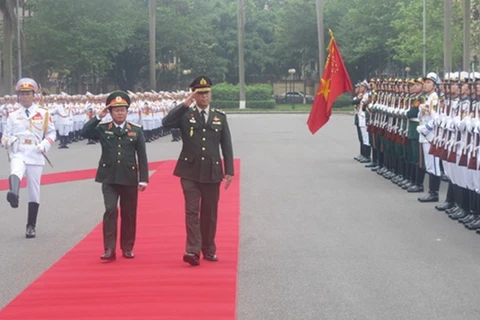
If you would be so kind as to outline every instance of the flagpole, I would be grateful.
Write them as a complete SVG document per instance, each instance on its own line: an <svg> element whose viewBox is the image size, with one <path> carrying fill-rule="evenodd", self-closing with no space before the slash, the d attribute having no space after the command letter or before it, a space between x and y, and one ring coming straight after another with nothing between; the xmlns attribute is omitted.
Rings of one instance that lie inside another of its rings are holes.
<svg viewBox="0 0 480 320"><path fill-rule="evenodd" d="M323 1L321 0L316 0L317 20L318 45L319 59L318 67L319 73L319 77L321 80L324 70L325 52L324 45L324 35L323 12Z"/></svg>

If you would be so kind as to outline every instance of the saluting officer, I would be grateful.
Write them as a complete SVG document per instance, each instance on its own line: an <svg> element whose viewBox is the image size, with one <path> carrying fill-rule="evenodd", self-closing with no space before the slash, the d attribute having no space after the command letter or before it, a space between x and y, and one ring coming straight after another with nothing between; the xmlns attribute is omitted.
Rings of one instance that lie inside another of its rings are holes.
<svg viewBox="0 0 480 320"><path fill-rule="evenodd" d="M105 253L101 256L101 260L116 260L117 223L118 217L118 203L120 198L121 226L120 243L123 256L130 259L134 257L133 249L136 235L136 227L138 192L146 189L149 179L145 140L141 126L126 121L127 110L130 105L130 97L124 91L115 91L106 98L106 106L94 117L85 124L80 134L87 138L100 140L102 151L96 176L95 181L102 183L102 190L105 206L105 211L103 219L103 236ZM111 113L112 121L100 122L107 114Z"/></svg>
<svg viewBox="0 0 480 320"><path fill-rule="evenodd" d="M233 150L230 132L225 113L219 110L210 107L212 82L207 76L200 76L193 81L190 86L193 93L182 103L172 109L162 120L163 126L167 128L180 128L183 146L173 175L180 177L185 200L186 216L186 251L183 257L183 261L197 267L200 263L200 252L204 253L203 258L208 261L217 261L215 240L220 183L225 178L225 190L230 185L234 174ZM222 151L224 170L223 169L219 150L221 146ZM195 106L188 107L195 101Z"/></svg>
<svg viewBox="0 0 480 320"><path fill-rule="evenodd" d="M10 165L11 173L9 177L9 185L10 189L7 194L7 199L12 208L17 208L19 203L19 190L21 180L26 173L29 199L28 206L28 214L26 230L26 238L33 238L37 235L35 230L40 200L40 183L43 167L45 164L46 153L54 143L56 137L56 133L54 125L48 110L41 107L33 102L35 93L38 89L38 85L33 79L27 78L23 78L18 81L16 88L18 100L21 107L9 114L2 142L6 149L10 160Z"/></svg>

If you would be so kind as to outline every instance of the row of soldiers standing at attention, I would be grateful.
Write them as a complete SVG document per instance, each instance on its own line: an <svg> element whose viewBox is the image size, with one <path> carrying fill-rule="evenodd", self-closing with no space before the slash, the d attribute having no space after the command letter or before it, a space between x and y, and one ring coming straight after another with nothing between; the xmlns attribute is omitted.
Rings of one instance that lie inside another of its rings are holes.
<svg viewBox="0 0 480 320"><path fill-rule="evenodd" d="M360 145L360 155L353 158L406 191L413 193L424 192L424 176L428 173L429 185L428 193L418 198L419 202L438 202L441 180L446 180L448 184L446 199L443 204L435 206L437 210L446 212L451 219L463 223L465 227L480 234L480 163L479 159L480 127L480 73L462 72L446 73L442 82L434 71L423 77L412 79L374 79L356 85L356 96L353 100L355 111L355 119Z"/></svg>
<svg viewBox="0 0 480 320"><path fill-rule="evenodd" d="M70 95L63 93L61 94L43 95L36 95L37 102L49 111L55 126L60 149L66 149L70 143L83 140L80 131L85 123L96 115L104 106L107 94L100 94L96 95L89 93L82 95ZM185 99L188 94L186 91L170 92L138 92L134 93L129 91L132 103L128 111L127 120L134 123L141 124L147 143L169 134L171 130L165 130L162 125L162 119L173 107ZM20 108L16 95L7 95L0 98L0 138L2 136L9 114ZM172 141L180 141L178 130L172 129ZM95 144L94 140L88 138L88 144Z"/></svg>

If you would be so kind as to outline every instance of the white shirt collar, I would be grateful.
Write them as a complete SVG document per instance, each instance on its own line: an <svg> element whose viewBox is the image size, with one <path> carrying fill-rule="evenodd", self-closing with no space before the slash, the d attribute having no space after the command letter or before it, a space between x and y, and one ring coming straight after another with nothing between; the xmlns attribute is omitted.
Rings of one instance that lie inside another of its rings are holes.
<svg viewBox="0 0 480 320"><path fill-rule="evenodd" d="M113 122L116 128L119 127L123 129L125 126L126 121L123 122L123 123L119 125L114 122Z"/></svg>

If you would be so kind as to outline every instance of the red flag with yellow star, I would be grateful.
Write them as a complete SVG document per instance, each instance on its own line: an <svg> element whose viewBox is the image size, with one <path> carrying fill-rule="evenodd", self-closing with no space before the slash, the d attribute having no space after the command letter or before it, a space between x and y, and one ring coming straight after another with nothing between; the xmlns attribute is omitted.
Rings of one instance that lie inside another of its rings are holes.
<svg viewBox="0 0 480 320"><path fill-rule="evenodd" d="M329 30L331 38L328 48L328 54L323 75L316 95L310 113L307 123L310 131L313 135L323 126L327 123L331 115L332 109L332 105L339 95L352 90L351 82L347 71L345 67L339 50L336 43L335 39L331 30Z"/></svg>

